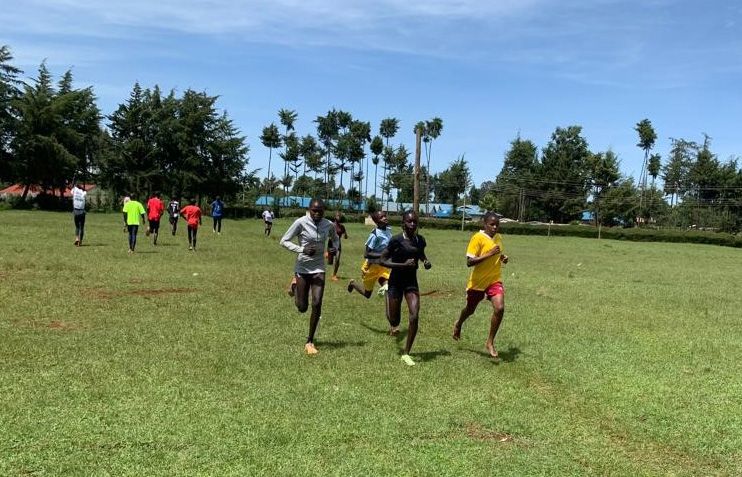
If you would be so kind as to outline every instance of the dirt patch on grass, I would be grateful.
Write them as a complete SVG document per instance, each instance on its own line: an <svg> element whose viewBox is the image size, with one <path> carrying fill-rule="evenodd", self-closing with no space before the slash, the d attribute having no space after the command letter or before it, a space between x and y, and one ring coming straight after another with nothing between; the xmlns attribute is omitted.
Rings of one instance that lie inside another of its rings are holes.
<svg viewBox="0 0 742 477"><path fill-rule="evenodd" d="M54 320L47 324L48 328L56 330L73 330L79 327L75 324L58 320Z"/></svg>
<svg viewBox="0 0 742 477"><path fill-rule="evenodd" d="M198 290L194 288L172 288L150 289L122 290L109 290L97 288L95 289L89 289L86 291L86 295L93 298L104 300L121 297L132 296L138 296L149 297L166 295L171 294L179 294L192 293Z"/></svg>
<svg viewBox="0 0 742 477"><path fill-rule="evenodd" d="M62 331L73 331L81 328L79 324L75 323L58 320L53 320L49 322L35 319L18 319L13 321L14 324L19 327L35 329L48 329Z"/></svg>
<svg viewBox="0 0 742 477"><path fill-rule="evenodd" d="M435 290L428 291L422 292L421 291L420 296L432 298L450 298L454 296L453 292L449 290L441 290L443 291Z"/></svg>
<svg viewBox="0 0 742 477"><path fill-rule="evenodd" d="M465 426L465 433L469 438L482 441L491 441L504 443L513 441L513 437L511 434L503 432L486 429L476 423L470 423Z"/></svg>

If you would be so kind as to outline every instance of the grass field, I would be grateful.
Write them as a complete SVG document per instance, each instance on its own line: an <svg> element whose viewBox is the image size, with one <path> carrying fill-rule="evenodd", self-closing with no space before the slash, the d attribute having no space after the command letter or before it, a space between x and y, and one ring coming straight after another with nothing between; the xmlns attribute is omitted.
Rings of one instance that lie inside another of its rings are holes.
<svg viewBox="0 0 742 477"><path fill-rule="evenodd" d="M317 343L319 356L302 355L308 317L297 313L285 291L295 257L277 244L289 221L277 220L272 238L262 237L262 221L225 221L223 236L213 236L206 218L197 253L188 252L183 229L173 238L165 229L156 248L140 233L137 254L129 257L119 215L88 214L86 245L75 249L71 214L0 211L0 476L9 475L218 475L742 475L742 250L716 246L517 236L503 237L511 262L506 267L506 315L496 343L503 359L494 364L483 350L491 310L483 305L465 325L461 342L451 341L451 325L464 303L465 254L468 232L424 230L433 270L418 272L423 293L420 330L412 355L419 363L411 369L398 361L403 337L387 337L382 298L347 294L345 283L328 283ZM351 223L340 275L358 278L362 246L370 228Z"/></svg>

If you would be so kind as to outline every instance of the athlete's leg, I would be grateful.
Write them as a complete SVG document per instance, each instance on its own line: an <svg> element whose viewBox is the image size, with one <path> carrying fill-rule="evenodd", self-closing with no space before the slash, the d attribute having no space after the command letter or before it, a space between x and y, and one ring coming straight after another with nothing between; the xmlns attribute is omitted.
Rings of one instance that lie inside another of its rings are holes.
<svg viewBox="0 0 742 477"><path fill-rule="evenodd" d="M467 299L465 307L461 310L459 318L455 322L453 326L453 334L452 336L454 340L460 340L461 329L466 319L473 315L477 308L478 304L484 297L484 292L476 290L467 290Z"/></svg>
<svg viewBox="0 0 742 477"><path fill-rule="evenodd" d="M308 275L296 274L296 282L294 288L294 298L297 309L300 313L305 313L310 305L308 300L310 288L309 280L307 279Z"/></svg>
<svg viewBox="0 0 742 477"><path fill-rule="evenodd" d="M313 344L315 333L321 317L322 304L325 284L325 273L319 273L312 275L310 288L312 297L312 308L310 317L309 332L307 342Z"/></svg>
<svg viewBox="0 0 742 477"><path fill-rule="evenodd" d="M498 294L490 298L493 306L493 315L492 315L490 328L485 347L493 358L497 358L498 354L495 348L494 343L495 338L503 318L505 306L504 301L504 294Z"/></svg>
<svg viewBox="0 0 742 477"><path fill-rule="evenodd" d="M419 300L419 292L416 290L405 292L405 299L407 303L409 312L409 326L404 354L408 355L409 354L415 339L418 329L418 319L420 303Z"/></svg>

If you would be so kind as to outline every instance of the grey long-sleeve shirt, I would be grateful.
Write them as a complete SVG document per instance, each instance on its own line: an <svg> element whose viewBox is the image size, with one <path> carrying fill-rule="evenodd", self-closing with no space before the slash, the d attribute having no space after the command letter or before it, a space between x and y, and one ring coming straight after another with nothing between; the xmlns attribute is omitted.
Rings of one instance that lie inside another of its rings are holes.
<svg viewBox="0 0 742 477"><path fill-rule="evenodd" d="M323 218L317 225L308 215L295 220L280 240L280 244L289 250L298 254L295 266L295 273L319 273L325 271L324 251L328 239L332 240L334 248L338 247L339 243L334 224L330 221ZM312 257L304 254L304 247L310 244L314 244L316 251ZM293 242L294 237L298 237L299 245Z"/></svg>

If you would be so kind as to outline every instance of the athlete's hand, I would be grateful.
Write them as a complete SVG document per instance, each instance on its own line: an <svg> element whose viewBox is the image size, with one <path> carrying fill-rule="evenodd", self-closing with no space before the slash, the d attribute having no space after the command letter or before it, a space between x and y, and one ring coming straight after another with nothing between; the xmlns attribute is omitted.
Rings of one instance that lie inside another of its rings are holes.
<svg viewBox="0 0 742 477"><path fill-rule="evenodd" d="M429 260L425 260L424 263L424 267L427 271L428 270L432 268L432 265L430 261Z"/></svg>
<svg viewBox="0 0 742 477"><path fill-rule="evenodd" d="M405 268L406 267L415 267L416 265L416 260L413 258L409 259L404 263Z"/></svg>
<svg viewBox="0 0 742 477"><path fill-rule="evenodd" d="M310 256L310 257L315 255L316 251L316 246L312 244L309 244L303 247L303 254Z"/></svg>
<svg viewBox="0 0 742 477"><path fill-rule="evenodd" d="M496 245L492 251L491 252L492 256L499 254L501 251L501 249L499 245Z"/></svg>
<svg viewBox="0 0 742 477"><path fill-rule="evenodd" d="M508 263L509 259L510 258L506 255L502 255L501 258L501 262L504 263Z"/></svg>

